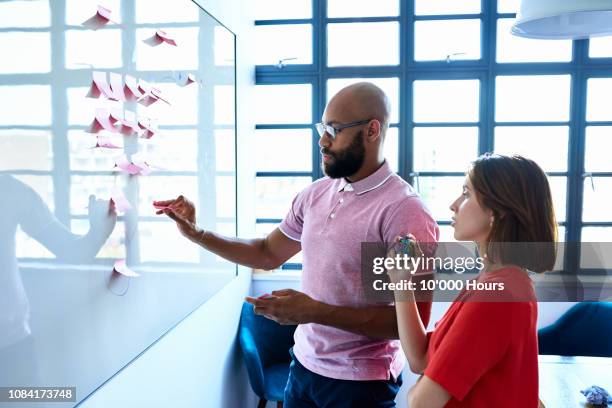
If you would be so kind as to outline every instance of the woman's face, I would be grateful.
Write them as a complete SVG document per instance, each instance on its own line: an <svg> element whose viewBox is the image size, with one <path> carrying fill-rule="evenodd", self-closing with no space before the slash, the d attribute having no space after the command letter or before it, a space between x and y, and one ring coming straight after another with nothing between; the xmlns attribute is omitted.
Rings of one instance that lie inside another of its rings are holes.
<svg viewBox="0 0 612 408"><path fill-rule="evenodd" d="M451 211L454 213L451 224L454 228L454 238L459 241L474 241L480 243L485 241L488 236L493 218L491 211L483 208L478 201L470 180L467 176L462 193L450 206Z"/></svg>

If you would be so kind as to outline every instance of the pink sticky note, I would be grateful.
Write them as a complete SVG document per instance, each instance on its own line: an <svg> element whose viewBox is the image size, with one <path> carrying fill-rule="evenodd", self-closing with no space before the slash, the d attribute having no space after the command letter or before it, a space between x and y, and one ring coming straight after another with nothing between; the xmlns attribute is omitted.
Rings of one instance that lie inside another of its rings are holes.
<svg viewBox="0 0 612 408"><path fill-rule="evenodd" d="M111 139L107 136L102 135L98 135L97 138L97 142L95 147L93 148L103 148L116 149L120 149L121 147L117 145L114 144Z"/></svg>
<svg viewBox="0 0 612 408"><path fill-rule="evenodd" d="M143 131L141 135L141 137L148 139L149 139L154 136L157 132L158 131L157 127L153 125L150 119L143 118L139 118L138 123L138 124Z"/></svg>
<svg viewBox="0 0 612 408"><path fill-rule="evenodd" d="M138 84L138 89L142 92L142 96L138 99L138 103L140 103L145 106L148 106L158 101L159 99L154 92L160 95L161 91L153 91L154 88L146 81L140 80Z"/></svg>
<svg viewBox="0 0 612 408"><path fill-rule="evenodd" d="M127 100L136 100L144 96L144 93L139 89L139 85L137 79L129 75L125 75L125 94Z"/></svg>
<svg viewBox="0 0 612 408"><path fill-rule="evenodd" d="M96 110L95 118L88 132L93 133L97 133L102 130L106 130L110 132L116 133L119 131L113 124L110 119L108 109L100 108Z"/></svg>
<svg viewBox="0 0 612 408"><path fill-rule="evenodd" d="M141 130L138 124L138 120L135 112L125 110L124 117L121 122L122 126L121 132L125 135L131 135L135 133L138 134Z"/></svg>
<svg viewBox="0 0 612 408"><path fill-rule="evenodd" d="M126 265L126 261L124 259L115 261L113 271L118 273L127 277L137 277L140 275L139 274L133 271Z"/></svg>
<svg viewBox="0 0 612 408"><path fill-rule="evenodd" d="M112 11L111 10L100 5L97 6L96 14L81 24L88 28L94 29L94 30L102 27L110 22L115 22L111 20L111 15Z"/></svg>
<svg viewBox="0 0 612 408"><path fill-rule="evenodd" d="M113 125L114 126L118 123L122 122L124 118L124 116L123 112L119 109L111 109L110 112L110 121Z"/></svg>
<svg viewBox="0 0 612 408"><path fill-rule="evenodd" d="M124 93L124 86L121 74L116 73L112 72L110 74L110 87L112 90L113 97L109 99L120 101L125 101L126 97Z"/></svg>
<svg viewBox="0 0 612 408"><path fill-rule="evenodd" d="M97 7L97 15L101 18L105 19L108 21L110 21L111 10L99 5Z"/></svg>
<svg viewBox="0 0 612 408"><path fill-rule="evenodd" d="M111 191L111 200L114 202L116 211L119 213L124 213L132 209L133 207L125 196L123 190L119 187L115 186Z"/></svg>
<svg viewBox="0 0 612 408"><path fill-rule="evenodd" d="M140 169L139 172L140 175L149 175L152 171L151 166L142 158L136 155L135 155L133 156L132 157L132 164Z"/></svg>
<svg viewBox="0 0 612 408"><path fill-rule="evenodd" d="M169 101L162 96L162 92L160 89L153 87L150 92L152 96L164 102L169 105L171 105Z"/></svg>
<svg viewBox="0 0 612 408"><path fill-rule="evenodd" d="M155 34L162 41L174 46L178 46L175 40L166 32L162 30L157 30Z"/></svg>
<svg viewBox="0 0 612 408"><path fill-rule="evenodd" d="M138 166L134 164L129 160L125 154L115 158L115 162L116 166L122 171L126 172L132 175L137 175L141 173L142 169Z"/></svg>
<svg viewBox="0 0 612 408"><path fill-rule="evenodd" d="M89 93L88 92L87 97L96 98L100 97L101 95L109 99L115 99L114 93L109 85L106 72L98 71L92 71L92 82Z"/></svg>

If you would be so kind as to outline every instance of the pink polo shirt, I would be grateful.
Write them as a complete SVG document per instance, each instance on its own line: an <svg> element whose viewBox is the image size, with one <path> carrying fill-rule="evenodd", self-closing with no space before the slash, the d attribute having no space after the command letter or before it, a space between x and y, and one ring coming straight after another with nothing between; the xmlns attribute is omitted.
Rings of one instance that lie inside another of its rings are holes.
<svg viewBox="0 0 612 408"><path fill-rule="evenodd" d="M303 254L302 291L314 299L332 305L354 307L381 306L365 300L361 277L361 242L392 242L397 235L410 232L421 242L438 242L439 230L432 216L411 186L390 169L386 161L376 172L366 178L354 183L341 179L322 178L314 182L295 197L291 209L278 228L288 237L301 242ZM387 380L392 376L396 379L404 367L405 360L399 340L381 340L318 324L300 324L295 333L294 354L301 364L313 372L329 378L351 380Z"/></svg>

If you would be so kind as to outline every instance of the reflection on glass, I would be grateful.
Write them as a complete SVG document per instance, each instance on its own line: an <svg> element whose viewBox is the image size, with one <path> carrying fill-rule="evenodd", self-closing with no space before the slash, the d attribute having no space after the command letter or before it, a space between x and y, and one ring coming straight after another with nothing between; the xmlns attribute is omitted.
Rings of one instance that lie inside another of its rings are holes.
<svg viewBox="0 0 612 408"><path fill-rule="evenodd" d="M612 109L610 109L610 96L612 93L612 78L589 78L587 81L587 121L612 121Z"/></svg>
<svg viewBox="0 0 612 408"><path fill-rule="evenodd" d="M294 0L290 1L282 0L255 0L252 7L254 14L254 20L261 20L286 19L306 19L312 17L312 0Z"/></svg>
<svg viewBox="0 0 612 408"><path fill-rule="evenodd" d="M477 122L479 118L480 81L476 80L418 80L414 82L414 122Z"/></svg>
<svg viewBox="0 0 612 408"><path fill-rule="evenodd" d="M291 207L292 201L296 194L312 182L312 177L257 177L255 189L256 191L256 199L255 208L256 218L267 218L280 219L284 218L287 212Z"/></svg>
<svg viewBox="0 0 612 408"><path fill-rule="evenodd" d="M70 163L70 169L73 171L104 171L108 172L112 171L115 166L115 157L121 154L121 150L117 149L98 149L94 152L91 148L96 145L96 139L93 135L80 130L69 131L68 136ZM120 135L118 136L110 136L115 144L121 146L123 137Z"/></svg>
<svg viewBox="0 0 612 408"><path fill-rule="evenodd" d="M295 25L263 25L255 26L255 44L258 46L255 61L255 65L276 65L282 63L283 65L298 64L312 64L312 24L297 24Z"/></svg>
<svg viewBox="0 0 612 408"><path fill-rule="evenodd" d="M125 223L121 221L117 221L117 223L111 234L100 250L97 254L97 258L123 259L127 256L126 245L126 238L133 239L135 235L135 231L133 226L131 227L129 236L126 235ZM86 234L89 228L89 221L86 219L72 219L70 224L72 232L75 234L82 235Z"/></svg>
<svg viewBox="0 0 612 408"><path fill-rule="evenodd" d="M235 88L231 85L216 85L214 88L214 102L213 106L214 112L214 121L215 125L233 125L235 120L234 109Z"/></svg>
<svg viewBox="0 0 612 408"><path fill-rule="evenodd" d="M199 33L200 29L195 27L162 27L136 29L136 40L135 42L136 48L134 59L138 70L150 71L163 71L194 70L198 69L199 61ZM157 29L163 30L176 41L177 45L176 47L166 43L152 46L143 41L154 36ZM212 30L209 35L212 36Z"/></svg>
<svg viewBox="0 0 612 408"><path fill-rule="evenodd" d="M53 181L51 176L23 175L17 175L13 177L26 186L28 189L32 189L42 200L51 211L55 211L55 206Z"/></svg>
<svg viewBox="0 0 612 408"><path fill-rule="evenodd" d="M610 152L612 152L612 127L606 126L588 126L586 129L585 166L585 171L590 172L608 172L612 171L612 162L610 159Z"/></svg>
<svg viewBox="0 0 612 408"><path fill-rule="evenodd" d="M335 78L327 80L327 102L339 91L343 88L351 84L364 81L373 83L384 91L388 98L391 105L391 110L390 123L399 123L399 113L400 109L399 102L399 79L395 77L387 78L361 78Z"/></svg>
<svg viewBox="0 0 612 408"><path fill-rule="evenodd" d="M0 53L3 57L0 66L0 74L45 73L51 71L50 38L50 33L32 32L2 32L0 35ZM29 51L23 52L24 48Z"/></svg>
<svg viewBox="0 0 612 408"><path fill-rule="evenodd" d="M255 107L255 122L258 124L275 124L279 123L292 124L308 124L312 123L312 86L309 84L293 84L291 85L257 85L255 88L255 99L257 103Z"/></svg>
<svg viewBox="0 0 612 408"><path fill-rule="evenodd" d="M450 221L453 214L449 206L461 195L465 177L415 177L414 185L418 192L435 219L439 221Z"/></svg>
<svg viewBox="0 0 612 408"><path fill-rule="evenodd" d="M215 150L215 154L214 158L217 172L229 172L233 171L234 167L236 149L235 148L234 131L230 129L219 129L214 131Z"/></svg>
<svg viewBox="0 0 612 408"><path fill-rule="evenodd" d="M494 144L496 153L508 155L518 154L533 160L546 172L560 172L567 171L568 161L568 134L569 130L567 126L535 126L529 127L517 126L495 127L495 140ZM550 150L554 146L555 154L550 154Z"/></svg>
<svg viewBox="0 0 612 408"><path fill-rule="evenodd" d="M481 0L466 0L462 1L448 0L415 0L415 15L435 15L458 14L476 14L481 12Z"/></svg>
<svg viewBox="0 0 612 408"><path fill-rule="evenodd" d="M513 35L510 30L516 20L513 18L498 19L497 34L497 61L502 63L533 62L564 62L571 61L572 57L572 40L541 40L524 38Z"/></svg>
<svg viewBox="0 0 612 408"><path fill-rule="evenodd" d="M160 239L160 237L178 237L178 232L175 223L171 222L140 222L138 227L141 249L141 262L161 262L184 263L197 263L199 260L199 248L194 245L187 245L180 239Z"/></svg>
<svg viewBox="0 0 612 408"><path fill-rule="evenodd" d="M584 179L583 188L584 192L582 218L584 222L612 222L612 212L610 204L610 193L612 190L612 178L608 177L588 177Z"/></svg>
<svg viewBox="0 0 612 408"><path fill-rule="evenodd" d="M151 139L147 140L142 140L140 144L140 153L145 157L161 171L170 171L195 172L198 168L198 153L196 147L198 144L198 135L196 130L190 129L174 129L160 128L158 135ZM233 131L229 130L230 135L229 139L233 140ZM231 167L233 163L233 159L227 164Z"/></svg>
<svg viewBox="0 0 612 408"><path fill-rule="evenodd" d="M155 200L159 200L160 194L164 194L162 199L177 197L182 194L190 199L197 208L199 204L199 198L197 182L197 178L195 175L191 176L186 175L176 176L165 176L152 174L148 177L144 177L139 180L139 216L155 216L155 208L150 204Z"/></svg>
<svg viewBox="0 0 612 408"><path fill-rule="evenodd" d="M368 0L328 0L327 5L328 6L327 15L330 18L357 17L374 17L397 16L399 15L399 0L379 0L375 2Z"/></svg>
<svg viewBox="0 0 612 408"><path fill-rule="evenodd" d="M440 61L469 60L480 59L481 55L480 44L480 39L481 21L478 19L471 19L467 20L415 21L415 52L414 59L417 61Z"/></svg>
<svg viewBox="0 0 612 408"><path fill-rule="evenodd" d="M0 85L0 105L2 108L2 115L0 115L0 125L19 126L27 125L42 126L51 124L51 93L50 86L46 85Z"/></svg>
<svg viewBox="0 0 612 408"><path fill-rule="evenodd" d="M234 35L223 27L218 26L214 28L214 58L216 66L224 66L233 67L235 59L234 52Z"/></svg>
<svg viewBox="0 0 612 408"><path fill-rule="evenodd" d="M98 3L111 11L111 17L114 22L121 23L121 0L106 0L102 2L94 0L66 0L65 4L66 16L66 24L80 26L82 23L96 14ZM112 22L108 25L113 26ZM53 4L53 0L49 0L51 1Z"/></svg>
<svg viewBox="0 0 612 408"><path fill-rule="evenodd" d="M528 121L538 122L553 121L569 121L570 95L570 85L571 79L570 75L534 75L532 76L497 76L496 81L496 99L495 103L496 109L495 118L497 122Z"/></svg>
<svg viewBox="0 0 612 408"><path fill-rule="evenodd" d="M109 100L104 98L92 98L86 97L89 91L90 87L86 86L81 87L75 87L67 88L66 92L68 101L68 121L69 125L82 125L89 126L92 122L95 116L95 112L97 108L115 109L119 110L123 107L121 102Z"/></svg>
<svg viewBox="0 0 612 408"><path fill-rule="evenodd" d="M444 171L448 172L455 171L466 171L470 162L476 158L478 151L478 127L414 127L414 149L413 153L414 167L415 171Z"/></svg>
<svg viewBox="0 0 612 408"><path fill-rule="evenodd" d="M6 28L10 27L21 28L47 27L50 25L51 19L48 0L39 0L37 1L6 1L0 2L0 28Z"/></svg>
<svg viewBox="0 0 612 408"><path fill-rule="evenodd" d="M0 130L0 171L13 170L29 170L48 171L52 169L52 156L51 134L49 131L17 129L10 129L8 130Z"/></svg>
<svg viewBox="0 0 612 408"><path fill-rule="evenodd" d="M589 58L612 58L612 37L607 36L605 37L594 37L589 39Z"/></svg>
<svg viewBox="0 0 612 408"><path fill-rule="evenodd" d="M198 104L199 88L194 84L183 87L178 87L174 82L163 82L151 81L151 84L162 91L163 98L167 98L169 104L162 101L155 102L151 105L146 107L140 104L137 105L137 111L139 115L154 119L159 126L176 125L184 126L189 125L194 125L198 123Z"/></svg>
<svg viewBox="0 0 612 408"><path fill-rule="evenodd" d="M256 171L312 171L312 152L313 134L311 129L277 129L273 130L255 130L256 141L255 146L255 161Z"/></svg>
<svg viewBox="0 0 612 408"><path fill-rule="evenodd" d="M338 23L328 24L327 34L328 38L328 53L327 58L328 66L350 66L359 65L363 66L384 65L399 65L399 22L368 22L366 23ZM365 50L376 50L375 54L363 51Z"/></svg>
<svg viewBox="0 0 612 408"><path fill-rule="evenodd" d="M82 215L87 214L89 196L93 194L100 197L110 198L109 193L115 185L121 186L123 185L117 177L112 175L106 176L78 176L76 175L71 177L70 194L70 213L74 215Z"/></svg>
<svg viewBox="0 0 612 408"><path fill-rule="evenodd" d="M236 214L236 201L235 188L236 180L235 176L218 176L215 178L216 196L216 211L217 217L222 218L235 219Z"/></svg>
<svg viewBox="0 0 612 408"><path fill-rule="evenodd" d="M66 30L65 35L66 46L65 49L65 63L67 69L83 69L118 68L122 66L122 49L121 30L117 29L101 29L96 31L86 30Z"/></svg>

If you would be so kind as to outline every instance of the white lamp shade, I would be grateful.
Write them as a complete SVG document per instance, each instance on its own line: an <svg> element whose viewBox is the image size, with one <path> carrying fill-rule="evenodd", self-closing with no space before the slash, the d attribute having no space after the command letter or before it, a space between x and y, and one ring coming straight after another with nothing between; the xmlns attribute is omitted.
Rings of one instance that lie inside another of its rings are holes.
<svg viewBox="0 0 612 408"><path fill-rule="evenodd" d="M522 0L520 9L515 23L512 28L512 34L522 37L542 39L582 39L594 36L612 35L612 0Z"/></svg>

